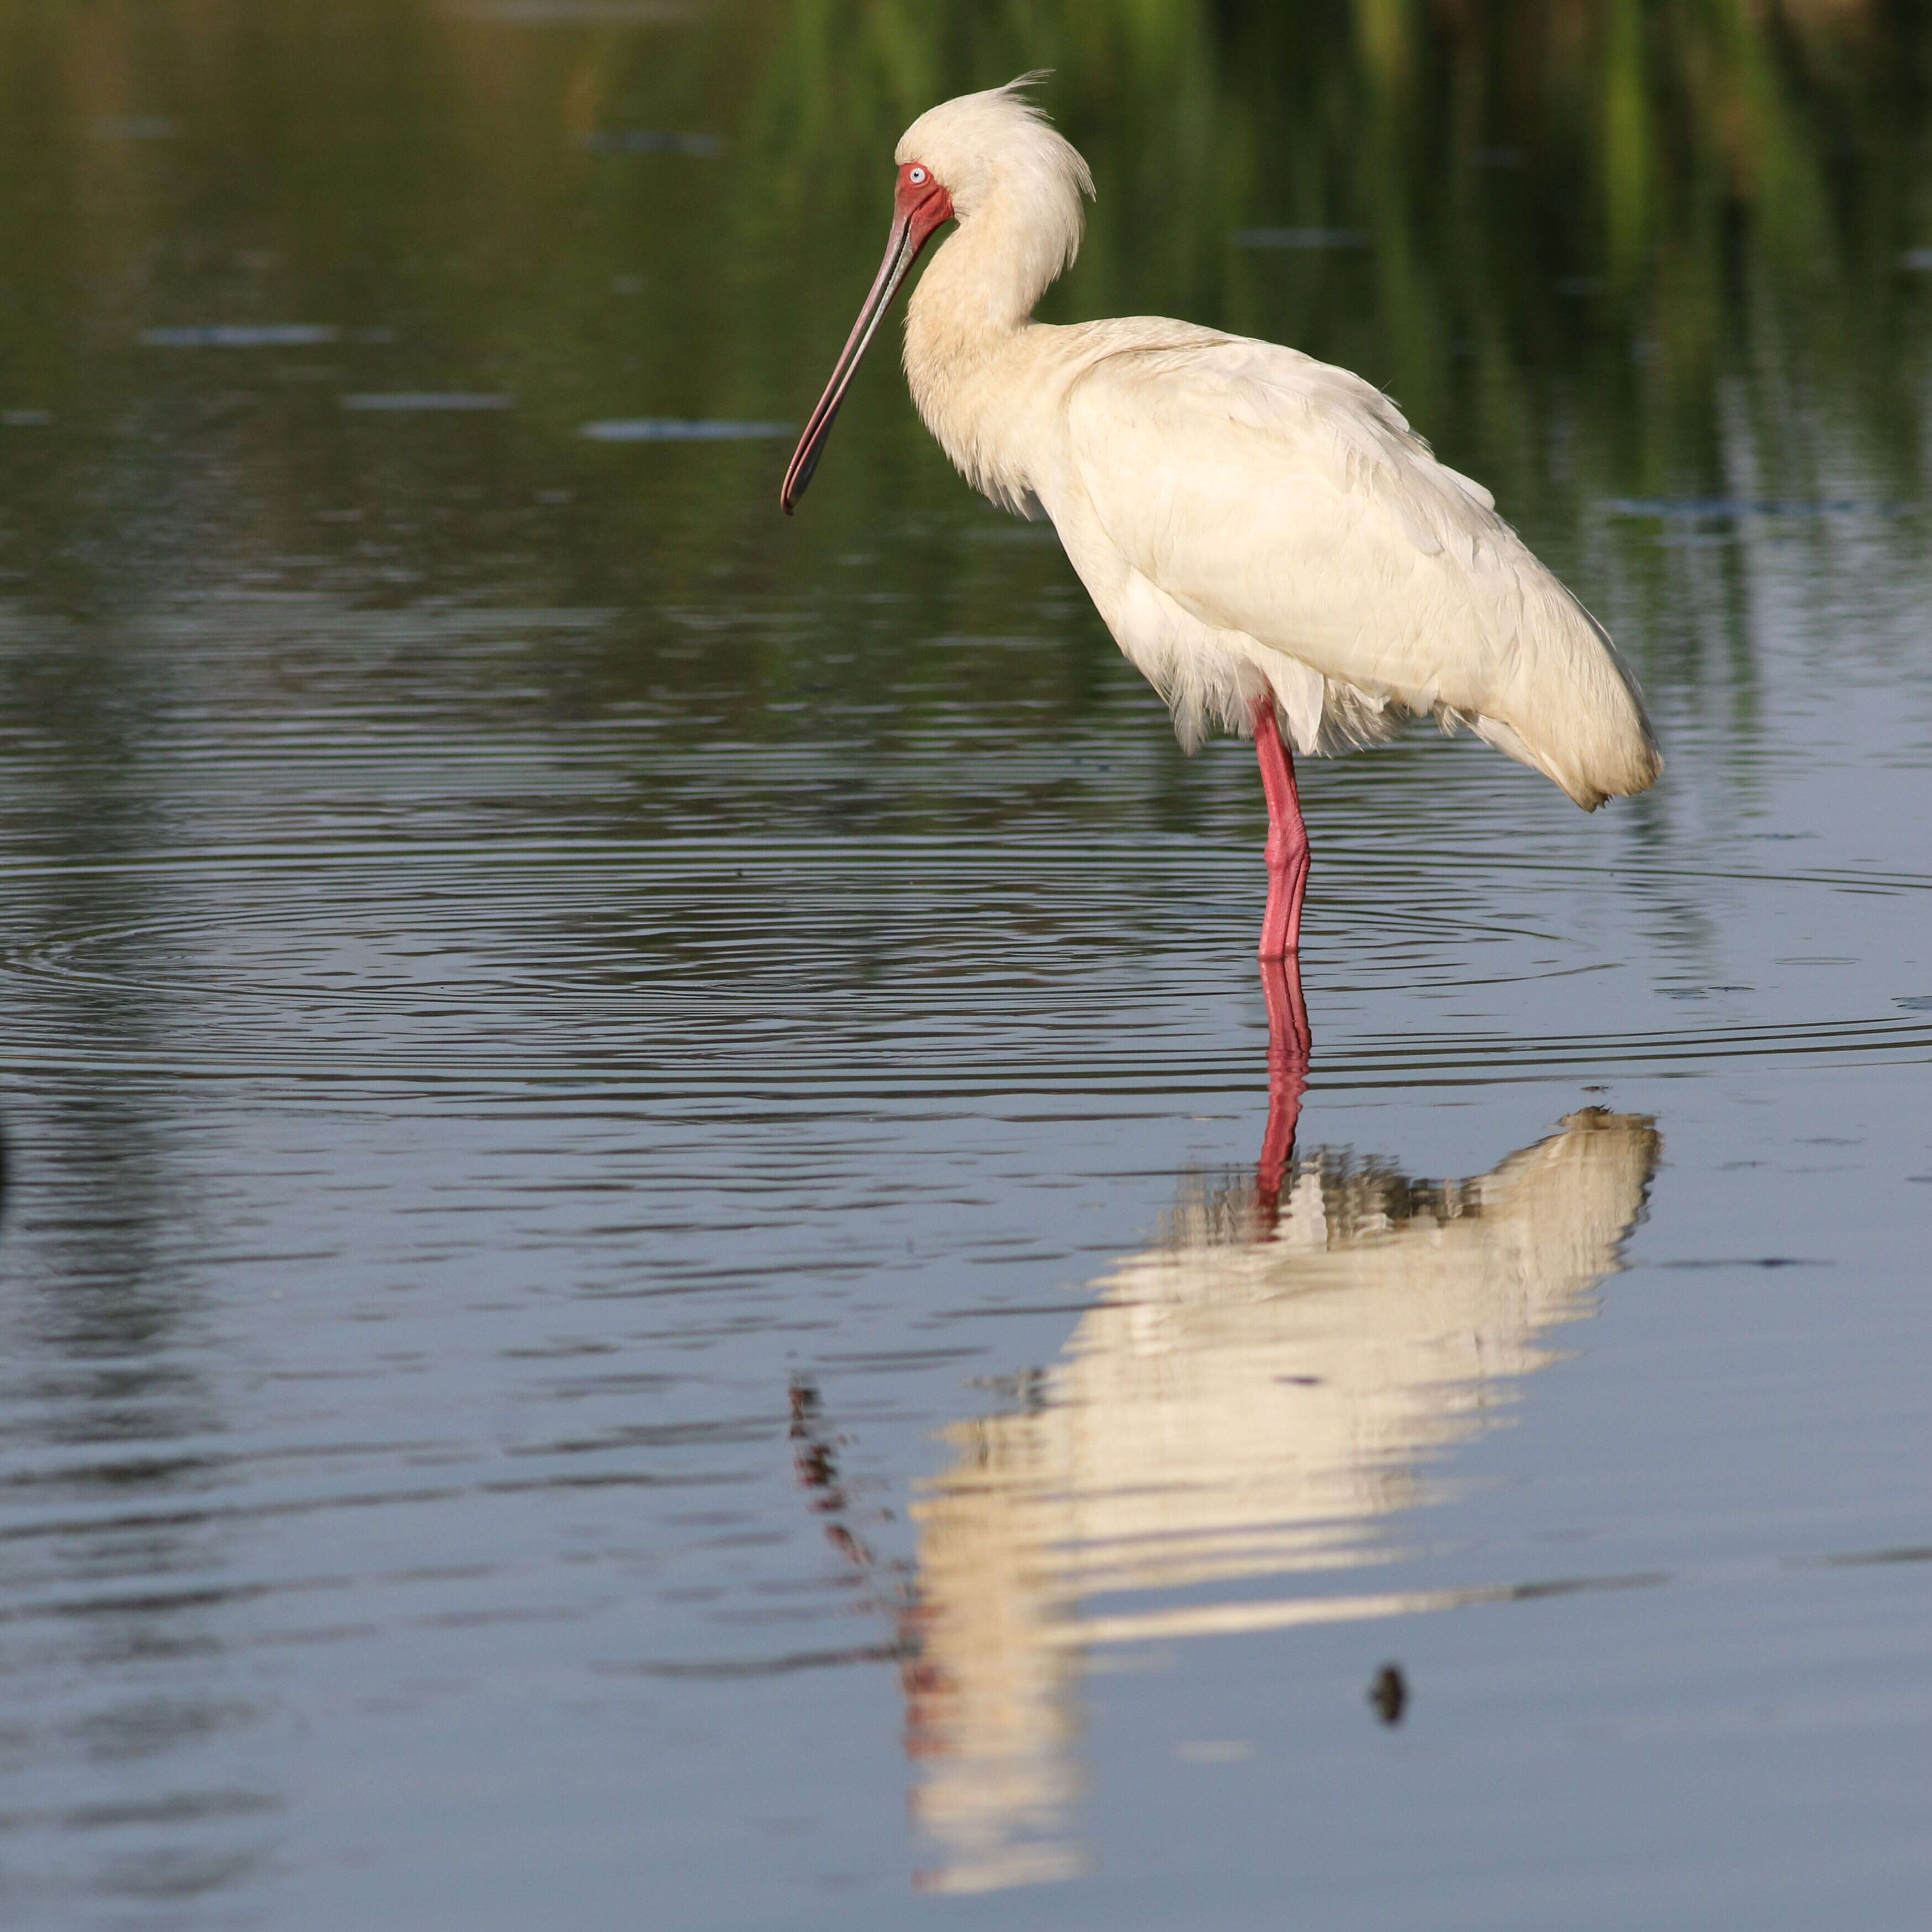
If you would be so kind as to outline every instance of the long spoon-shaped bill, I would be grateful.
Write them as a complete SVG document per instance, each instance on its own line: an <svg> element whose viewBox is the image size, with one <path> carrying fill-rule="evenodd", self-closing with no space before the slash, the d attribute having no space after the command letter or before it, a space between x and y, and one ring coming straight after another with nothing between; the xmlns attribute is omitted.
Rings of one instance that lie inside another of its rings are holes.
<svg viewBox="0 0 1932 1932"><path fill-rule="evenodd" d="M896 291L928 238L953 213L950 196L922 165L907 163L898 171L892 223L884 260L822 395L811 416L786 472L781 492L781 506L788 516L810 481L852 380Z"/></svg>

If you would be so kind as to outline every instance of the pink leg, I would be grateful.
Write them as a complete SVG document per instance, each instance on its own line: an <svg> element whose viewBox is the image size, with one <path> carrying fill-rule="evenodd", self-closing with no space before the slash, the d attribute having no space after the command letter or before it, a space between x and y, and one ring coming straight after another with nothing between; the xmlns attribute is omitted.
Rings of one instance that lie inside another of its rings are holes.
<svg viewBox="0 0 1932 1932"><path fill-rule="evenodd" d="M1291 753L1280 734L1271 695L1254 699L1250 708L1257 757L1269 813L1269 833L1265 850L1270 888L1258 949L1262 961L1279 961L1297 956L1301 909L1310 861L1308 841L1300 808Z"/></svg>
<svg viewBox="0 0 1932 1932"><path fill-rule="evenodd" d="M1272 1232L1278 1215L1281 1189L1293 1152L1312 1046L1296 955L1291 952L1284 961L1264 961L1260 969L1269 1023L1269 1113L1264 1143L1257 1166L1256 1205L1262 1234Z"/></svg>

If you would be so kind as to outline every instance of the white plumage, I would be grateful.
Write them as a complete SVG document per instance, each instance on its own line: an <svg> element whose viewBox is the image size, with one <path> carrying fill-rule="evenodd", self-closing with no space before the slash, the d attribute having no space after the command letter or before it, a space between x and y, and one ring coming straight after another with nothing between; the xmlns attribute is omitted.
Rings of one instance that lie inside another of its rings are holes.
<svg viewBox="0 0 1932 1932"><path fill-rule="evenodd" d="M786 478L788 509L808 478L856 362L922 242L950 216L958 224L933 258L908 305L904 364L920 416L963 475L996 503L1053 521L1072 562L1122 650L1169 702L1183 742L1192 747L1214 725L1271 735L1277 710L1297 750L1322 753L1386 737L1406 714L1432 714L1545 773L1586 809L1649 786L1662 767L1636 681L1602 628L1496 513L1489 492L1438 461L1389 399L1361 378L1285 347L1178 321L1144 317L1056 327L1031 320L1034 303L1077 252L1091 179L1084 160L1019 91L1025 82L946 102L916 120L898 144L898 213L885 266ZM1301 836L1291 777L1282 806ZM1298 922L1299 876L1287 944Z"/></svg>

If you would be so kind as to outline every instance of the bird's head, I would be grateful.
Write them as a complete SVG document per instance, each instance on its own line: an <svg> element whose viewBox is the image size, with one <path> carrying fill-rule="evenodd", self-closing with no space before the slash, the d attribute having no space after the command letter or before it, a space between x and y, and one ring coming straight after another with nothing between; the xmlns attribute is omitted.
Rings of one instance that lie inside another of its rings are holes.
<svg viewBox="0 0 1932 1932"><path fill-rule="evenodd" d="M1082 196L1094 194L1090 174L1078 152L1053 129L1024 91L1041 76L1029 74L1000 88L958 98L929 110L912 124L898 144L893 214L885 256L824 394L806 426L784 477L780 502L788 515L811 478L851 380L898 286L928 240L946 221L957 219L964 227L998 209L1010 213L1008 244L1028 258L1016 266L1038 290L1070 263L1078 250L1083 225Z"/></svg>
<svg viewBox="0 0 1932 1932"><path fill-rule="evenodd" d="M1082 224L1082 196L1094 194L1090 174L1078 152L1052 127L1027 92L1044 76L1033 73L996 88L957 98L930 109L913 123L898 142L895 158L902 167L921 164L946 188L958 220L968 221L984 207L1009 201L1027 210L1034 224L1052 229L1060 267L1070 262L1078 246Z"/></svg>

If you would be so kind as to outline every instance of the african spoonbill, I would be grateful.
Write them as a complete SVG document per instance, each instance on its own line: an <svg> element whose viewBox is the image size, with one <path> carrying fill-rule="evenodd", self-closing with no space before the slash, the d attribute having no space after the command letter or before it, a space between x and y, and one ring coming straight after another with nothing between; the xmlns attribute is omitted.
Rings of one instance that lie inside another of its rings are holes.
<svg viewBox="0 0 1932 1932"><path fill-rule="evenodd" d="M959 470L997 505L1054 523L1068 557L1122 650L1165 698L1190 749L1215 725L1252 734L1270 817L1263 959L1296 952L1309 855L1290 752L1325 753L1388 737L1406 715L1430 713L1544 773L1585 810L1648 787L1662 768L1636 682L1600 626L1496 514L1489 492L1437 460L1388 397L1361 378L1288 348L1176 320L1138 317L1054 327L1030 319L1035 302L1076 254L1092 179L1084 160L1024 95L1028 79L940 104L916 119L898 143L894 212L885 259L784 476L781 502L788 514L809 482L850 382L899 284L936 230L956 221L910 299L904 360L918 412Z"/></svg>

